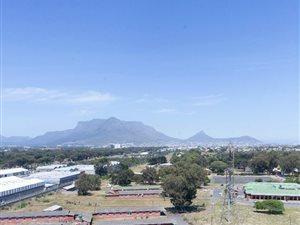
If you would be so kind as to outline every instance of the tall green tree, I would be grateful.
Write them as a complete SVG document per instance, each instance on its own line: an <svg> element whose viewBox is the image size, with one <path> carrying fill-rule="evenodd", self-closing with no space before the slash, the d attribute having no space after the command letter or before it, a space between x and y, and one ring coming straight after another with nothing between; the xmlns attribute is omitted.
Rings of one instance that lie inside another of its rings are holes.
<svg viewBox="0 0 300 225"><path fill-rule="evenodd" d="M298 153L291 153L282 157L280 163L281 168L284 173L291 173L295 170L293 169L300 169L300 154Z"/></svg>
<svg viewBox="0 0 300 225"><path fill-rule="evenodd" d="M126 186L130 184L132 182L134 175L133 171L129 169L122 169L114 172L111 176L111 180L112 184L124 186Z"/></svg>
<svg viewBox="0 0 300 225"><path fill-rule="evenodd" d="M214 172L219 173L217 174L221 173L224 173L225 170L228 166L225 162L221 161L214 161L210 164L209 168Z"/></svg>
<svg viewBox="0 0 300 225"><path fill-rule="evenodd" d="M165 196L169 196L171 200L171 203L176 207L174 208L183 209L191 205L192 204L192 200L196 197L196 189L195 185L194 185L188 181L186 177L179 175L181 176L167 176L162 185L164 192L163 192Z"/></svg>
<svg viewBox="0 0 300 225"><path fill-rule="evenodd" d="M89 191L98 190L100 190L101 182L100 177L97 175L90 175L83 173L85 174L81 174L79 178L75 183L75 185L78 191L78 195L88 195Z"/></svg>
<svg viewBox="0 0 300 225"><path fill-rule="evenodd" d="M150 184L151 185L159 181L159 177L157 172L155 168L152 168L148 167L142 171L143 182L146 183Z"/></svg>

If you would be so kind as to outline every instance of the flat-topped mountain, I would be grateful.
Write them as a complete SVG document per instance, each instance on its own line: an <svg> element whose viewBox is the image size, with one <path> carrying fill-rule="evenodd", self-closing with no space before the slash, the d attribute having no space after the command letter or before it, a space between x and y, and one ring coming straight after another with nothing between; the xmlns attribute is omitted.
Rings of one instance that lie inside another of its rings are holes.
<svg viewBox="0 0 300 225"><path fill-rule="evenodd" d="M158 145L168 143L173 143L181 141L158 132L155 129L140 122L130 121L122 121L116 118L112 117L108 119L94 119L90 121L83 122L79 122L75 128L63 131L48 132L31 140L30 143L32 145L49 145L68 144L91 145L105 145L113 143L131 143L137 145L147 144L148 145Z"/></svg>
<svg viewBox="0 0 300 225"><path fill-rule="evenodd" d="M95 119L88 121L78 122L75 128L62 131L56 131L48 132L43 135L38 136L29 140L29 138L20 138L20 140L16 142L2 142L5 144L15 144L33 146L45 146L68 145L92 145L101 146L116 143L122 144L129 143L136 145L151 145L155 146L159 145L182 144L225 144L229 143L238 144L257 144L261 142L254 138L247 136L228 138L215 138L208 136L203 130L193 136L185 140L176 138L170 137L141 122L131 121L123 121L113 117L106 119Z"/></svg>

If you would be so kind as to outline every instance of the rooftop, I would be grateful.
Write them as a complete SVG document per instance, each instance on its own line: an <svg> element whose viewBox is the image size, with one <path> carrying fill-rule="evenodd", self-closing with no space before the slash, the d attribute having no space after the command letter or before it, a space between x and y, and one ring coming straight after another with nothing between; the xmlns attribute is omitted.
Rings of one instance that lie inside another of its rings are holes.
<svg viewBox="0 0 300 225"><path fill-rule="evenodd" d="M161 194L162 192L162 190L126 190L122 191L112 192L111 191L106 194L108 196L125 195L154 195Z"/></svg>
<svg viewBox="0 0 300 225"><path fill-rule="evenodd" d="M62 210L62 206L56 205L54 205L50 207L43 210L44 212L47 211L57 211Z"/></svg>
<svg viewBox="0 0 300 225"><path fill-rule="evenodd" d="M60 171L52 170L54 171L44 172L39 172L31 174L28 178L27 176L26 179L39 178L37 179L45 180L47 184L48 183L54 183L58 184L60 180L61 179L67 177L73 176L75 175L79 175L80 173L80 171L72 171L74 172L66 171Z"/></svg>
<svg viewBox="0 0 300 225"><path fill-rule="evenodd" d="M114 185L113 190L125 190L123 191L130 190L154 190L161 189L161 186L159 185L140 185L138 186L115 186Z"/></svg>
<svg viewBox="0 0 300 225"><path fill-rule="evenodd" d="M124 207L120 208L104 208L97 210L96 214L111 213L121 213L136 212L157 211L161 212L165 212L165 209L162 207Z"/></svg>
<svg viewBox="0 0 300 225"><path fill-rule="evenodd" d="M8 174L19 173L23 172L27 172L28 170L24 168L12 168L10 169L4 169L0 170L0 176L3 175Z"/></svg>
<svg viewBox="0 0 300 225"><path fill-rule="evenodd" d="M67 211L49 211L45 212L1 212L0 217L0 219L18 218L30 217L31 218L38 217L42 217L46 216L50 217L55 216L74 216L75 214L71 212Z"/></svg>
<svg viewBox="0 0 300 225"><path fill-rule="evenodd" d="M73 171L80 170L78 171L89 170L93 170L95 169L94 165L74 165L72 166L62 167L54 169L57 171Z"/></svg>
<svg viewBox="0 0 300 225"><path fill-rule="evenodd" d="M300 185L296 183L286 183L266 182L251 182L244 185L244 189L247 194L256 195L263 195L282 196L300 196Z"/></svg>
<svg viewBox="0 0 300 225"><path fill-rule="evenodd" d="M8 190L12 190L18 188L27 186L35 184L39 184L44 185L44 181L41 181L43 180L32 178L34 179L25 179L13 176L9 176L11 177L5 177L0 179L0 192L3 192Z"/></svg>
<svg viewBox="0 0 300 225"><path fill-rule="evenodd" d="M66 165L64 164L52 164L50 165L40 166L35 169L38 170L53 170L57 168L66 167Z"/></svg>

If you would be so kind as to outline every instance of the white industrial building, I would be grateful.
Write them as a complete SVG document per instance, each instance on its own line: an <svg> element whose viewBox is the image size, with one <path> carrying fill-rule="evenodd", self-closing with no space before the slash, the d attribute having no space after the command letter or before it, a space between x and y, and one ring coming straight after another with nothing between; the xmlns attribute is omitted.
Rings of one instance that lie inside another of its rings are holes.
<svg viewBox="0 0 300 225"><path fill-rule="evenodd" d="M52 164L50 165L40 166L36 168L36 171L41 172L46 172L54 170L58 168L66 167L68 165L62 164Z"/></svg>
<svg viewBox="0 0 300 225"><path fill-rule="evenodd" d="M18 177L26 176L30 173L29 172L27 169L23 168L13 168L9 169L4 169L0 170L0 178L12 176L20 176Z"/></svg>
<svg viewBox="0 0 300 225"><path fill-rule="evenodd" d="M67 171L71 172L76 171L83 172L87 174L95 175L95 169L94 165L75 165L71 166L63 167L55 169L55 171L60 171L69 172Z"/></svg>
<svg viewBox="0 0 300 225"><path fill-rule="evenodd" d="M45 182L43 180L37 179L25 179L14 176L8 176L10 177L5 177L0 179L0 205L3 204L17 200L19 200L24 199L24 198L33 196L40 193L44 190L45 186Z"/></svg>
<svg viewBox="0 0 300 225"><path fill-rule="evenodd" d="M45 182L48 187L48 184L58 185L58 187L61 187L69 185L73 183L73 181L77 180L79 177L81 173L80 171L75 171L71 172L67 171L60 171L52 170L54 171L46 172L42 172L34 173L27 177L29 179L36 178L45 181Z"/></svg>

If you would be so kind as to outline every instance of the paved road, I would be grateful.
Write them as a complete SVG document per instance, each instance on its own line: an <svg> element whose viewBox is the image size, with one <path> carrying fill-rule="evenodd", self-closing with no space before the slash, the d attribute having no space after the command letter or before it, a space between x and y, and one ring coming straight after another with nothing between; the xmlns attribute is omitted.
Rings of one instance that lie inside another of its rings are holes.
<svg viewBox="0 0 300 225"><path fill-rule="evenodd" d="M176 214L170 213L168 211L167 216L168 218L176 221L176 225L189 225L186 221L185 222L183 218L180 214Z"/></svg>

